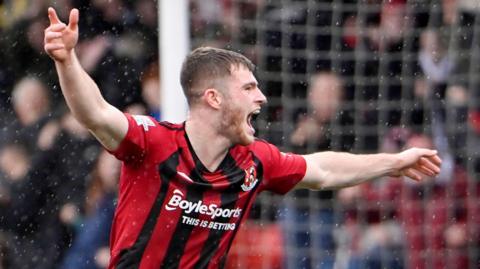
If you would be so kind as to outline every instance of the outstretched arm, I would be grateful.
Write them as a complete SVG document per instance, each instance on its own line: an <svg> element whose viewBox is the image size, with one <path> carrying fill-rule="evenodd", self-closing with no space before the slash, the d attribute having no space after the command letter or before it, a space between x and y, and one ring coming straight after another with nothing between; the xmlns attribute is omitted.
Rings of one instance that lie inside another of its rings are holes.
<svg viewBox="0 0 480 269"><path fill-rule="evenodd" d="M433 177L437 175L440 171L441 160L438 156L435 150L416 148L412 148L396 154L388 154L384 153L365 155L358 155L346 153L334 152L322 152L304 156L307 164L307 169L306 174L302 181L296 186L299 188L322 189L334 189L356 185L369 180L384 176L405 176L417 181L421 180L425 176Z"/></svg>
<svg viewBox="0 0 480 269"><path fill-rule="evenodd" d="M48 12L50 26L45 30L44 45L45 51L54 60L62 91L68 106L77 120L92 132L95 137L109 150L115 150L127 133L128 127L128 121L122 112L105 101L100 92L97 85L85 71L80 64L76 55L74 49L78 41L78 31L79 11L76 9L71 10L68 25L60 21L54 9L49 7Z"/></svg>

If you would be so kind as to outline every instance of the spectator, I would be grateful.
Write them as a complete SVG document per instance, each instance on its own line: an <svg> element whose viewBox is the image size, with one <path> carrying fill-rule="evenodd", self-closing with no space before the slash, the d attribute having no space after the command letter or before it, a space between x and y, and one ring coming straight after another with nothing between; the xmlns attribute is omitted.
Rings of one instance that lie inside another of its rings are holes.
<svg viewBox="0 0 480 269"><path fill-rule="evenodd" d="M51 110L51 101L49 92L46 85L38 79L33 77L26 77L17 82L12 92L12 96L11 100L12 106L18 120L16 126L12 126L16 129L15 140L23 141L27 144L27 148L30 152L34 152L36 149L36 142L39 131L48 120Z"/></svg>
<svg viewBox="0 0 480 269"><path fill-rule="evenodd" d="M354 208L372 208L366 205L375 205L382 204L386 207L379 207L379 212L383 212L383 218L393 220L400 224L404 240L405 268L465 268L465 256L460 255L467 242L476 242L479 235L476 226L479 220L478 216L478 206L471 203L472 199L476 199L479 184L470 183L465 171L461 166L453 164L452 172L442 169L438 178L448 178L448 180L428 179L421 184L410 184L406 181L391 179L387 181L377 181L383 183L383 187L379 188L373 184L365 185L363 191L356 194L360 200L355 203ZM433 147L434 141L431 136L395 127L385 138L383 148L386 152L403 148L429 146ZM459 227L464 227L467 234L459 233ZM372 200L372 197L380 197L382 200Z"/></svg>
<svg viewBox="0 0 480 269"><path fill-rule="evenodd" d="M77 210L68 205L64 205L60 213L60 218L66 225L72 225L77 229L75 238L73 241L72 246L67 252L60 268L66 268L70 269L81 268L106 268L109 256L105 257L105 249L108 250L109 236L113 214L115 209L114 200L116 196L117 182L120 169L120 162L104 150L98 157L94 170L89 178L87 194L84 207L85 216L80 216ZM106 259L107 263L104 263Z"/></svg>
<svg viewBox="0 0 480 269"><path fill-rule="evenodd" d="M136 37L139 45L143 47L145 51L143 53L142 60L145 65L149 62L153 61L158 60L158 30L157 5L157 1L153 0L140 0L134 2L134 9L133 11L137 17L137 19L131 32L136 32Z"/></svg>
<svg viewBox="0 0 480 269"><path fill-rule="evenodd" d="M402 102L412 100L412 83L403 79L405 77L414 77L414 62L412 58L401 56L405 54L414 53L415 47L405 45L410 43L412 38L406 30L411 23L407 3L402 0L386 1L379 5L371 4L368 10L359 10L357 14L349 16L345 19L346 31L343 38L342 52L346 55L354 54L354 56L340 58L341 73L345 80L346 96L348 100L355 100L352 104L357 115L356 122L363 126L367 126L365 132L357 133L357 148L366 151L373 151L379 148L381 135L375 131L370 132L368 127L381 126L396 126L407 121L403 118L405 114L402 110ZM385 102L390 105L379 109ZM356 28L355 35L351 30L352 26Z"/></svg>
<svg viewBox="0 0 480 269"><path fill-rule="evenodd" d="M98 149L98 145L92 146L92 140L87 131L83 128L66 113L61 118L58 123L51 121L46 124L39 134L37 149L32 156L31 166L23 180L17 183L12 191L11 200L8 215L8 227L16 235L12 243L15 247L14 255L19 268L55 268L68 246L73 235L73 231L61 223L58 217L59 209L65 204L70 203L78 205L85 196L84 180L92 166L94 157Z"/></svg>
<svg viewBox="0 0 480 269"><path fill-rule="evenodd" d="M43 16L39 16L21 20L5 31L4 36L0 42L4 51L4 62L8 63L6 70L9 74L14 76L15 80L27 76L34 76L49 85L54 85L57 80L55 74L49 70L53 67L52 63L48 61L48 57L43 50L43 38L41 34L46 26L48 22ZM56 94L54 91L54 100L58 100Z"/></svg>
<svg viewBox="0 0 480 269"><path fill-rule="evenodd" d="M439 33L432 29L425 29L421 35L420 41L419 64L424 77L419 79L425 81L417 81L417 86L415 90L416 97L421 100L420 105L415 107L420 107L425 103L424 112L419 114L424 118L428 118L431 125L433 142L442 157L444 161L442 168L443 172L439 180L442 181L452 180L454 164L454 158L452 154L450 144L459 144L456 140L461 139L461 135L457 132L458 137L452 136L452 131L447 128L446 117L445 94L449 78L452 74L454 67L454 63L452 57L447 54L446 48L444 41ZM419 124L424 119L418 119L414 121Z"/></svg>
<svg viewBox="0 0 480 269"><path fill-rule="evenodd" d="M22 144L16 143L7 143L0 148L0 222L0 230L4 231L9 229L8 213L10 210L12 195L14 195L12 188L17 184L24 179L31 165L30 159L26 149Z"/></svg>
<svg viewBox="0 0 480 269"><path fill-rule="evenodd" d="M287 268L314 268L317 264L321 268L333 268L335 257L335 245L333 237L335 218L333 202L333 191L312 192L299 190L294 193L295 198L288 200L284 218L285 233L287 241ZM301 153L305 151L320 150L351 150L354 142L354 137L349 128L351 121L350 113L342 107L343 84L340 78L336 74L329 72L321 72L311 76L308 94L308 101L310 108L307 114L301 114L297 126L290 139L295 151Z"/></svg>

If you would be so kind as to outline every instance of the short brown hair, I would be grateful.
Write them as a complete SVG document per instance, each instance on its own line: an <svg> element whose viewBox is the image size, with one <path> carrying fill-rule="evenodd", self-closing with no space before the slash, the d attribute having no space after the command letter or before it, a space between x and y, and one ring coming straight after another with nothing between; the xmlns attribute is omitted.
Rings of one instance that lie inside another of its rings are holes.
<svg viewBox="0 0 480 269"><path fill-rule="evenodd" d="M180 78L181 85L189 105L193 104L203 93L203 90L214 86L217 79L231 75L233 67L238 67L242 66L248 68L252 73L255 69L255 65L247 58L241 54L232 51L210 47L199 47L191 52L186 58L182 66Z"/></svg>

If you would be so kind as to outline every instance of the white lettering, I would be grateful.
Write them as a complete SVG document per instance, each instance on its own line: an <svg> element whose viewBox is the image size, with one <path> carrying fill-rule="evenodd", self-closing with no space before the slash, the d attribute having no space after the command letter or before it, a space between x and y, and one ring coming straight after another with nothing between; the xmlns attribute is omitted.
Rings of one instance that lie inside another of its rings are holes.
<svg viewBox="0 0 480 269"><path fill-rule="evenodd" d="M197 213L209 216L212 220L218 217L230 218L233 217L237 218L241 216L242 209L238 207L234 209L225 208L221 208L216 204L208 204L210 205L203 204L202 199L196 202L192 202L184 199L184 195L179 189L175 189L172 196L168 202L165 206L166 210L170 211L174 210L178 208L182 209L186 214Z"/></svg>

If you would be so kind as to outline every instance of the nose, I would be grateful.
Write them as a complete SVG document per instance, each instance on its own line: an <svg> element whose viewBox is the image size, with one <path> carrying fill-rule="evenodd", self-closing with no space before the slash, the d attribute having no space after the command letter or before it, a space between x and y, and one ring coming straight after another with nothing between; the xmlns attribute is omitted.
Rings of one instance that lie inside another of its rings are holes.
<svg viewBox="0 0 480 269"><path fill-rule="evenodd" d="M267 103L267 99L265 95L263 93L258 87L257 89L257 94L256 99L255 101L260 104L260 105L265 104Z"/></svg>

